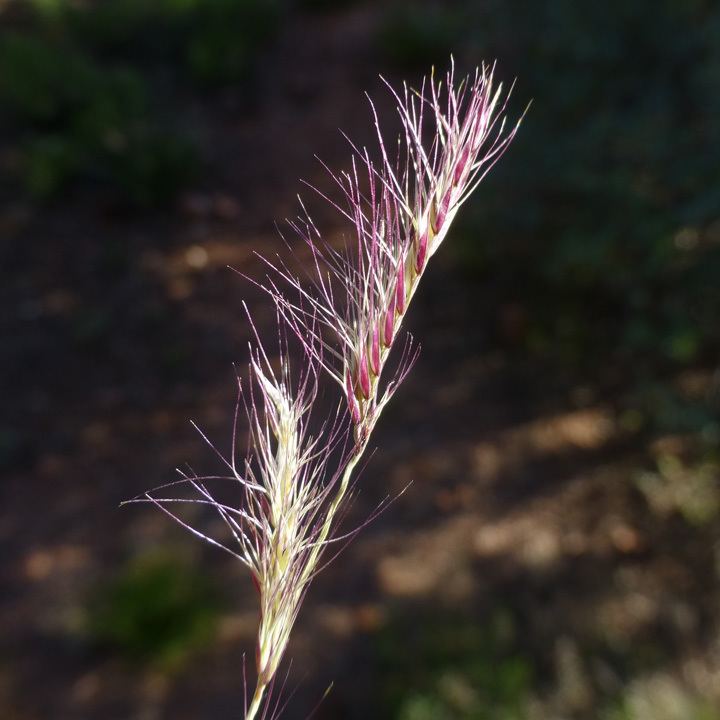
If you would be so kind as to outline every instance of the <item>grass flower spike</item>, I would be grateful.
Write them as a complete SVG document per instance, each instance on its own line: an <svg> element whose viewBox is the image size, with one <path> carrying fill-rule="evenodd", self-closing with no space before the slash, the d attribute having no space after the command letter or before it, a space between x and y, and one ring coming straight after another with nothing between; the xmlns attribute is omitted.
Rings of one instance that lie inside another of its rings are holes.
<svg viewBox="0 0 720 720"><path fill-rule="evenodd" d="M247 498L254 522L250 523L245 550L259 595L260 619L256 651L257 685L253 703L259 705L265 688L271 684L287 646L288 639L314 568L310 563L317 538L317 514L323 504L327 489L323 483L329 453L318 445L318 439L307 436L307 420L313 406L317 385L316 369L310 364L296 394L291 388L289 366L286 357L281 358L280 377L275 375L265 355L258 351L252 361L252 374L260 393L262 411L253 403L248 414L252 425L250 444L257 454L256 473L251 460L245 462L245 480L248 491Z"/></svg>
<svg viewBox="0 0 720 720"><path fill-rule="evenodd" d="M257 685L244 718L276 717L278 704L271 708L270 692L308 585L318 570L321 554L336 537L339 515L380 414L413 363L417 353L409 339L398 341L401 326L429 261L447 235L457 211L508 147L520 123L506 130L507 95L493 81L493 70L485 67L456 84L453 65L442 82L431 76L416 90L393 91L403 132L392 147L384 140L375 106L370 102L379 144L377 159L351 143L353 155L350 171L331 175L340 192L338 200L321 194L350 221L354 238L341 250L326 243L307 212L289 224L311 249L314 267L306 284L280 259L268 263L267 280L258 283L275 301L279 324L280 363L270 361L251 320L256 342L251 351L249 390L241 394L250 427L246 458L238 468L234 433L231 458L223 459L229 478L241 491L240 503L221 502L208 490L211 479L184 474L180 481L164 488L188 484L197 496L188 499L150 492L138 500L151 501L193 533L229 551L250 569L259 595L260 613L256 653ZM175 502L192 502L210 506L219 514L237 545L232 547L195 529L168 508ZM341 389L333 412L319 410L318 389L326 372ZM292 382L287 336L296 336L303 350L298 377ZM392 348L399 344L402 348L390 378L382 379Z"/></svg>
<svg viewBox="0 0 720 720"><path fill-rule="evenodd" d="M368 438L381 411L411 364L414 354L406 352L400 362L398 375L381 391L381 374L428 261L444 240L458 210L510 144L520 123L506 132L505 110L509 95L503 95L503 86L493 84L493 70L485 67L456 85L453 66L442 83L430 78L416 92L405 86L401 96L391 88L403 128L397 151L391 155L383 136L375 106L370 102L379 141L380 160L374 163L367 149L353 146L354 154L351 172L331 173L343 197L339 202L325 196L354 226L355 243L342 253L323 243L319 232L307 214L290 225L310 245L317 266L313 289L308 289L282 265L273 267L300 297L295 303L274 282L269 290L300 338L315 336L326 346L327 356L337 360L327 368L343 390L360 442ZM329 343L308 327L308 319L319 319Z"/></svg>
<svg viewBox="0 0 720 720"><path fill-rule="evenodd" d="M267 688L271 687L308 585L316 571L323 543L319 538L325 523L325 508L337 479L338 467L343 468L343 439L347 434L347 426L339 412L320 422L315 435L310 433L321 368L312 355L306 356L298 380L293 384L286 342L280 328L280 360L271 363L256 332L257 346L250 346L249 389L239 393L238 410L244 402L249 430L248 453L240 465L236 463L236 435L234 431L231 456L226 458L213 448L229 472L226 476L201 477L181 471L182 479L147 493L134 501L152 502L194 534L229 552L248 568L259 596L260 614L256 650L257 686L245 718L253 718L259 710ZM175 502L208 505L220 515L236 545L230 546L197 530L168 508ZM231 481L241 488L242 501L235 505L217 499L210 486L220 480ZM196 497L188 498L169 495L166 491L185 484L195 491ZM328 467L331 460L335 460L336 468Z"/></svg>

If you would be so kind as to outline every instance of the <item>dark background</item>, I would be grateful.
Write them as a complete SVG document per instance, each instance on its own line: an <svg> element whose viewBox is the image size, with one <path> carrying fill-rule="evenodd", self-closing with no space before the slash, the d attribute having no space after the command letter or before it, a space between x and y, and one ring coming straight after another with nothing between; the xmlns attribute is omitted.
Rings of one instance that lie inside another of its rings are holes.
<svg viewBox="0 0 720 720"><path fill-rule="evenodd" d="M273 253L282 247L273 223L295 213L299 178L329 187L315 152L336 169L347 167L349 151L337 128L363 143L373 136L365 89L390 123L393 103L376 76L415 83L434 64L444 70L452 52L461 71L497 57L499 78L517 81L510 116L535 101L514 144L460 215L415 301L407 324L423 345L421 358L376 430L377 449L345 526L360 525L383 498L414 484L313 585L292 638L285 718L305 718L332 682L316 717L403 720L718 720L720 708L720 5L710 0L607 0L494 0L438 3L230 0L0 1L0 579L0 717L11 720L240 718L245 652L251 682L256 610L251 582L238 563L189 537L152 507L117 508L121 501L174 477L173 468L187 461L201 471L216 471L215 458L187 422L192 417L222 449L228 450L235 398L233 362L244 365L249 332L240 301L247 298L262 329L273 321L268 301L226 266L261 277L254 250ZM329 239L347 231L335 213L311 197L312 214ZM212 532L213 519L193 519Z"/></svg>

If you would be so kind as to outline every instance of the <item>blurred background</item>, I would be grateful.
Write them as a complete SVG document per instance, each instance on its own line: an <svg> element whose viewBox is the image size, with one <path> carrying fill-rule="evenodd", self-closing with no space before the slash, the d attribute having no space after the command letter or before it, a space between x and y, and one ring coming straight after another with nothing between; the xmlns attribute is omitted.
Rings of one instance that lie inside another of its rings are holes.
<svg viewBox="0 0 720 720"><path fill-rule="evenodd" d="M377 429L375 452L345 526L360 525L384 496L411 488L371 524L312 587L294 634L283 697L293 695L283 717L305 719L332 682L316 718L400 720L718 720L720 707L720 6L715 0L372 2L360 0L5 0L0 3L0 332L0 717L9 720L222 720L241 716L244 652L251 680L257 608L251 582L237 562L194 540L151 507L117 508L121 501L174 478L173 468L187 462L200 471L217 471L216 460L187 422L193 418L223 451L229 448L235 398L233 362L245 363L248 327L240 303L247 298L262 328L273 321L267 301L227 266L259 278L263 269L251 253L282 248L273 223L296 213L299 178L330 187L314 152L334 168L348 167L349 151L338 127L361 143L373 139L365 89L391 124L392 102L376 76L416 83L433 64L444 70L452 52L461 71L497 57L502 80L518 78L510 115L535 101L516 140L460 216L414 303L408 326L424 345L421 358ZM312 197L308 206L329 239L347 231L334 212ZM211 518L196 517L202 528L216 530Z"/></svg>

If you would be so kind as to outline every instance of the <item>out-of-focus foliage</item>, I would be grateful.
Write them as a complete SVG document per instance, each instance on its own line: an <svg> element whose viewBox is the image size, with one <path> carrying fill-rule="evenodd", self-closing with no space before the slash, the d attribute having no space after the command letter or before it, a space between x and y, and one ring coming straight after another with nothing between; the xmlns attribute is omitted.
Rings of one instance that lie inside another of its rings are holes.
<svg viewBox="0 0 720 720"><path fill-rule="evenodd" d="M532 667L520 652L517 634L512 617L505 612L497 612L485 626L468 619L427 617L392 621L378 638L379 675L383 678L383 690L385 694L384 717L408 720L519 720L523 717L532 681Z"/></svg>
<svg viewBox="0 0 720 720"><path fill-rule="evenodd" d="M564 0L548 3L515 0L483 4L482 19L474 23L466 41L487 56L501 56L521 77L521 96L536 99L525 125L476 206L476 218L464 231L463 256L485 280L489 275L511 286L528 317L525 347L578 365L597 358L641 361L651 355L658 361L675 365L695 361L718 347L720 302L720 130L717 88L720 84L720 9L715 2L668 0L654 4L651 12L644 3L618 1L591 5Z"/></svg>
<svg viewBox="0 0 720 720"><path fill-rule="evenodd" d="M41 38L22 33L6 33L0 39L0 98L11 111L12 119L21 129L21 172L28 189L36 197L52 196L70 179L78 176L115 184L127 197L142 204L161 202L171 196L189 175L193 165L193 155L186 141L171 133L166 133L151 113L146 85L139 73L127 67L101 68L75 48L48 42Z"/></svg>
<svg viewBox="0 0 720 720"><path fill-rule="evenodd" d="M388 60L402 70L425 72L433 64L441 68L445 66L452 52L456 50L458 37L462 37L463 23L468 13L455 3L447 4L423 4L421 12L415 4L396 3L390 6L383 20L378 37L379 47Z"/></svg>
<svg viewBox="0 0 720 720"><path fill-rule="evenodd" d="M433 43L443 36L442 28L463 25L450 42L460 59L503 58L502 68L520 77L515 111L518 115L529 96L536 100L513 147L494 172L454 241L472 278L497 285L516 307L522 347L575 367L591 367L596 360L628 362L643 375L647 358L671 366L703 360L720 347L720 134L718 88L720 84L720 7L712 1L663 0L649 9L645 3L617 1L592 5L565 0L543 3L526 0L493 0L480 6L451 4L421 14L415 4L403 6L403 16L391 13L384 45L390 58L402 66L436 61L436 48L424 40L426 33L415 26L415 18L441 17L428 22Z"/></svg>
<svg viewBox="0 0 720 720"><path fill-rule="evenodd" d="M720 5L709 0L663 0L653 4L624 0L596 4L562 0L491 0L487 2L401 3L388 10L379 38L386 57L400 70L445 67L444 48L452 49L459 71L497 57L504 82L519 78L508 116L519 117L530 97L534 103L513 145L460 216L448 247L456 250L460 267L491 303L479 324L485 328L495 320L495 336L486 338L487 346L537 373L540 366L558 387L582 386L593 400L612 403L618 412L618 424L641 452L643 439L670 438L671 448L649 453L628 475L649 533L686 535L711 554L717 545L720 481L717 453L720 411L717 365L720 349L720 22ZM392 658L396 667L412 668L400 677L384 666L394 717L402 720L503 718L590 717L617 720L716 720L719 716L715 695L668 669L679 650L656 629L630 637L594 615L571 628L576 655L575 671L587 690L580 709L562 697L562 672L544 664L553 648L498 646L476 638L464 661L420 648L415 637L429 631L425 625L393 635L393 645L404 645L415 662ZM473 705L482 681L466 670L487 654L495 659L493 688L504 687L504 669L520 657L529 671L515 689L525 704L516 705L501 693ZM457 687L471 688L462 707L450 699ZM419 681L417 666L433 669ZM457 642L448 632L447 648Z"/></svg>
<svg viewBox="0 0 720 720"><path fill-rule="evenodd" d="M181 665L194 652L206 646L213 638L219 610L217 596L208 580L187 563L156 554L150 554L131 564L109 584L98 591L89 608L88 633L91 640L120 654L131 660L146 662L165 669L172 669Z"/></svg>
<svg viewBox="0 0 720 720"><path fill-rule="evenodd" d="M111 0L93 5L88 9L67 9L67 22L83 43L105 56L117 58L172 63L177 68L184 69L203 86L214 86L246 80L253 69L257 53L272 36L277 24L279 5L272 0L160 0L151 3L140 0Z"/></svg>
<svg viewBox="0 0 720 720"><path fill-rule="evenodd" d="M602 715L602 720L719 720L720 712L713 704L683 687L676 681L666 676L650 676L649 678L636 681L631 684L622 697L612 708Z"/></svg>
<svg viewBox="0 0 720 720"><path fill-rule="evenodd" d="M677 512L691 525L703 526L716 519L720 513L720 464L712 452L708 451L696 461L688 461L671 453L663 453L658 457L656 470L640 473L636 481L638 487L646 498L652 510L662 518Z"/></svg>
<svg viewBox="0 0 720 720"><path fill-rule="evenodd" d="M277 4L263 0L164 0L154 3L126 0L81 5L60 1L19 4L26 17L0 33L0 101L20 136L18 169L29 192L39 198L54 196L73 178L100 181L110 185L132 201L144 205L154 205L171 198L193 175L197 165L196 150L181 123L182 113L173 105L171 87L191 80L206 89L247 82L252 78L256 55L272 36L278 17Z"/></svg>
<svg viewBox="0 0 720 720"><path fill-rule="evenodd" d="M625 639L618 647L608 643L596 621L572 637L550 638L539 645L537 628L526 636L507 609L496 609L482 622L462 616L427 616L391 620L377 636L378 678L381 686L378 716L390 720L539 720L550 717L594 718L609 720L719 720L717 706L690 684L662 670L669 659L668 650L653 640Z"/></svg>

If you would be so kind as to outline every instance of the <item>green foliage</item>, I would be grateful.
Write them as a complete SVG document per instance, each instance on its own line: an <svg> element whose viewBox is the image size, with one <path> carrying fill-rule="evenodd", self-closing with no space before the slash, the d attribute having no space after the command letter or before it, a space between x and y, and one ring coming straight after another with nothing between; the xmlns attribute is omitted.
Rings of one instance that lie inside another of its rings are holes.
<svg viewBox="0 0 720 720"><path fill-rule="evenodd" d="M430 4L419 8L417 3L394 3L385 16L378 37L378 44L385 57L395 66L404 70L425 72L432 64L443 68L454 49L454 45L463 25L464 14L455 3L448 6L444 4Z"/></svg>
<svg viewBox="0 0 720 720"><path fill-rule="evenodd" d="M225 85L246 81L254 69L256 55L274 35L280 15L280 6L277 0L158 0L152 3L141 0L109 0L81 7L66 4L64 19L67 28L80 44L91 49L100 56L128 62L149 61L175 71L180 69L203 87Z"/></svg>
<svg viewBox="0 0 720 720"><path fill-rule="evenodd" d="M661 676L637 680L628 687L620 698L601 714L602 720L720 720L720 710L714 703L695 694L667 676Z"/></svg>
<svg viewBox="0 0 720 720"><path fill-rule="evenodd" d="M192 653L204 647L212 640L218 617L218 603L216 595L207 579L187 564L161 555L148 554L131 564L115 579L99 591L88 610L88 633L95 642L116 652L130 660L148 663L169 670L182 665Z"/></svg>
<svg viewBox="0 0 720 720"><path fill-rule="evenodd" d="M636 429L644 428L660 434L673 433L684 433L698 436L706 442L717 442L720 437L720 424L716 408L717 401L709 386L704 397L688 397L667 383L640 379L622 403L627 407L628 422L624 422L627 429L632 430L632 425L637 424Z"/></svg>
<svg viewBox="0 0 720 720"><path fill-rule="evenodd" d="M31 195L37 198L44 198L51 197L73 177L80 170L73 143L62 135L45 134L34 138L26 143L23 161L24 166L23 171L25 185Z"/></svg>
<svg viewBox="0 0 720 720"><path fill-rule="evenodd" d="M17 32L6 32L0 38L0 96L3 104L23 122L46 124L56 122L65 112L71 112L83 101L83 97L95 81L94 69L83 57L67 48L57 48L39 38Z"/></svg>
<svg viewBox="0 0 720 720"><path fill-rule="evenodd" d="M389 625L378 638L378 651L381 665L380 674L383 679L384 707L389 708L387 717L405 720L521 720L532 684L532 667L517 647L513 617L499 611L486 626L467 619L448 616L396 620Z"/></svg>
<svg viewBox="0 0 720 720"><path fill-rule="evenodd" d="M526 348L573 364L592 364L595 358L626 361L652 356L669 365L697 362L720 346L720 242L720 130L716 89L720 83L720 9L715 2L667 0L655 4L651 13L643 3L618 1L592 5L565 0L542 4L527 0L499 0L483 4L482 15L464 34L465 45L480 49L485 57L497 56L520 77L517 100L536 99L513 147L490 177L471 218L457 234L464 265L474 276L502 283L510 299L528 308Z"/></svg>
<svg viewBox="0 0 720 720"><path fill-rule="evenodd" d="M687 462L673 454L663 453L657 460L657 467L655 471L641 473L636 480L637 486L645 496L650 506L655 513L662 516L678 512L689 525L702 526L716 519L720 514L720 464L715 457L709 454L695 462Z"/></svg>
<svg viewBox="0 0 720 720"><path fill-rule="evenodd" d="M22 175L27 188L34 197L45 198L53 196L72 179L79 177L106 183L119 189L125 197L140 204L154 204L171 198L194 171L194 154L189 144L160 123L151 111L147 88L140 73L130 69L102 67L73 47L28 34L7 32L0 39L0 102L9 109L13 120L22 130Z"/></svg>
<svg viewBox="0 0 720 720"><path fill-rule="evenodd" d="M169 86L189 78L205 89L248 82L254 73L256 56L274 35L280 14L278 0L110 0L82 5L63 0L26 2L31 14L17 29L5 28L0 33L0 102L20 132L21 173L26 189L36 198L54 197L74 179L103 183L137 205L157 205L171 199L193 177L197 164L193 144L179 132L177 122L170 118L183 115L166 106Z"/></svg>
<svg viewBox="0 0 720 720"><path fill-rule="evenodd" d="M195 14L190 20L193 31L188 41L185 57L189 69L195 79L205 85L219 85L247 79L254 66L254 60L257 54L273 35L277 24L279 9L276 3L265 0L196 0Z"/></svg>

